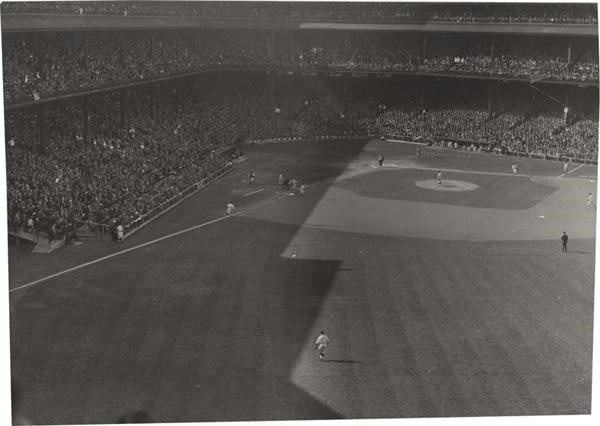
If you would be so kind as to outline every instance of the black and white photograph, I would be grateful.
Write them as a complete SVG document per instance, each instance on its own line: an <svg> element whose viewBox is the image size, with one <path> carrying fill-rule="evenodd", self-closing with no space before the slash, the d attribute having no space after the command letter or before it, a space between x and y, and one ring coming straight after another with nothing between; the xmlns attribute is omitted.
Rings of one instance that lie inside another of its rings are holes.
<svg viewBox="0 0 600 426"><path fill-rule="evenodd" d="M0 424L37 425L302 421L320 425L349 424L594 424L600 396L594 320L599 116L598 2L136 1L5 1L0 4L3 140L0 154L2 291L2 350Z"/></svg>

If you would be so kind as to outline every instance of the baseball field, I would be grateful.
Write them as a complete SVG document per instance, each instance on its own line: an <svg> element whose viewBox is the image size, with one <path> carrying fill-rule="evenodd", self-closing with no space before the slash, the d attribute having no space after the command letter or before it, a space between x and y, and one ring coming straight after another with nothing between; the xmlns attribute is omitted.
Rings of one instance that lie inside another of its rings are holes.
<svg viewBox="0 0 600 426"><path fill-rule="evenodd" d="M572 164L565 174L563 163L423 147L419 158L413 144L364 139L256 145L248 148L248 160L235 166L231 172L122 242L89 241L48 254L33 254L22 248L9 249L11 370L23 393L23 412L32 422L45 424L110 423L127 411L144 408L155 422L589 414L591 409L593 316L597 167ZM322 362L312 344L323 329L332 341ZM281 188L279 174L309 186L303 195ZM562 231L569 235L568 252L561 252ZM237 206L234 215L225 215L226 203ZM246 177L251 170L257 176L251 184ZM381 167L376 163L380 153L386 157ZM590 207L586 200L590 191L595 197Z"/></svg>

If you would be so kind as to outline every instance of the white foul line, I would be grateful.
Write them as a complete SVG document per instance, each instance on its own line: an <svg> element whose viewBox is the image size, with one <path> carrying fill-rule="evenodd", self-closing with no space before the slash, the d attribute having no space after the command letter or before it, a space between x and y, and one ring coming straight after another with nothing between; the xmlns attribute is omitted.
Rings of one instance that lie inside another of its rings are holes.
<svg viewBox="0 0 600 426"><path fill-rule="evenodd" d="M573 169L568 171L565 173L557 177L560 178L561 178L583 167L586 164L582 164Z"/></svg>
<svg viewBox="0 0 600 426"><path fill-rule="evenodd" d="M9 290L9 293L30 287L45 281L94 264L143 247L192 231L224 220L241 214L247 211L255 209L276 201L279 199L275 198L268 201L235 213L208 221L201 224L190 227L141 244L136 246L125 249L91 261L79 265L62 271L42 278L22 285Z"/></svg>
<svg viewBox="0 0 600 426"><path fill-rule="evenodd" d="M262 192L264 189L263 190L262 188L245 194L243 194L243 198L244 197L254 194Z"/></svg>

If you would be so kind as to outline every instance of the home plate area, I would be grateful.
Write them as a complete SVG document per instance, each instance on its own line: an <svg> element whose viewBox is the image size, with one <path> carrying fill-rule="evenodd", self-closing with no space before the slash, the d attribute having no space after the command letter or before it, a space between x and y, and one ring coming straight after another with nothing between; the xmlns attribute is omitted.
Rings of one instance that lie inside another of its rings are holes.
<svg viewBox="0 0 600 426"><path fill-rule="evenodd" d="M438 191L450 191L454 192L471 191L477 189L479 186L470 182L454 180L442 180L441 183L434 179L428 180L420 180L415 182L416 187Z"/></svg>

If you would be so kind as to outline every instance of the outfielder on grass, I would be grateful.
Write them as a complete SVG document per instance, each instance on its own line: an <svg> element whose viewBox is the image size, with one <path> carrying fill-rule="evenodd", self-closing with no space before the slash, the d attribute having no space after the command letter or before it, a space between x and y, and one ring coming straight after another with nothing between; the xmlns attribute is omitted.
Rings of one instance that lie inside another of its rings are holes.
<svg viewBox="0 0 600 426"><path fill-rule="evenodd" d="M325 335L324 331L321 331L321 333L316 340L314 347L319 351L319 357L322 361L324 358L324 354L327 347L331 342L329 339L327 335Z"/></svg>

